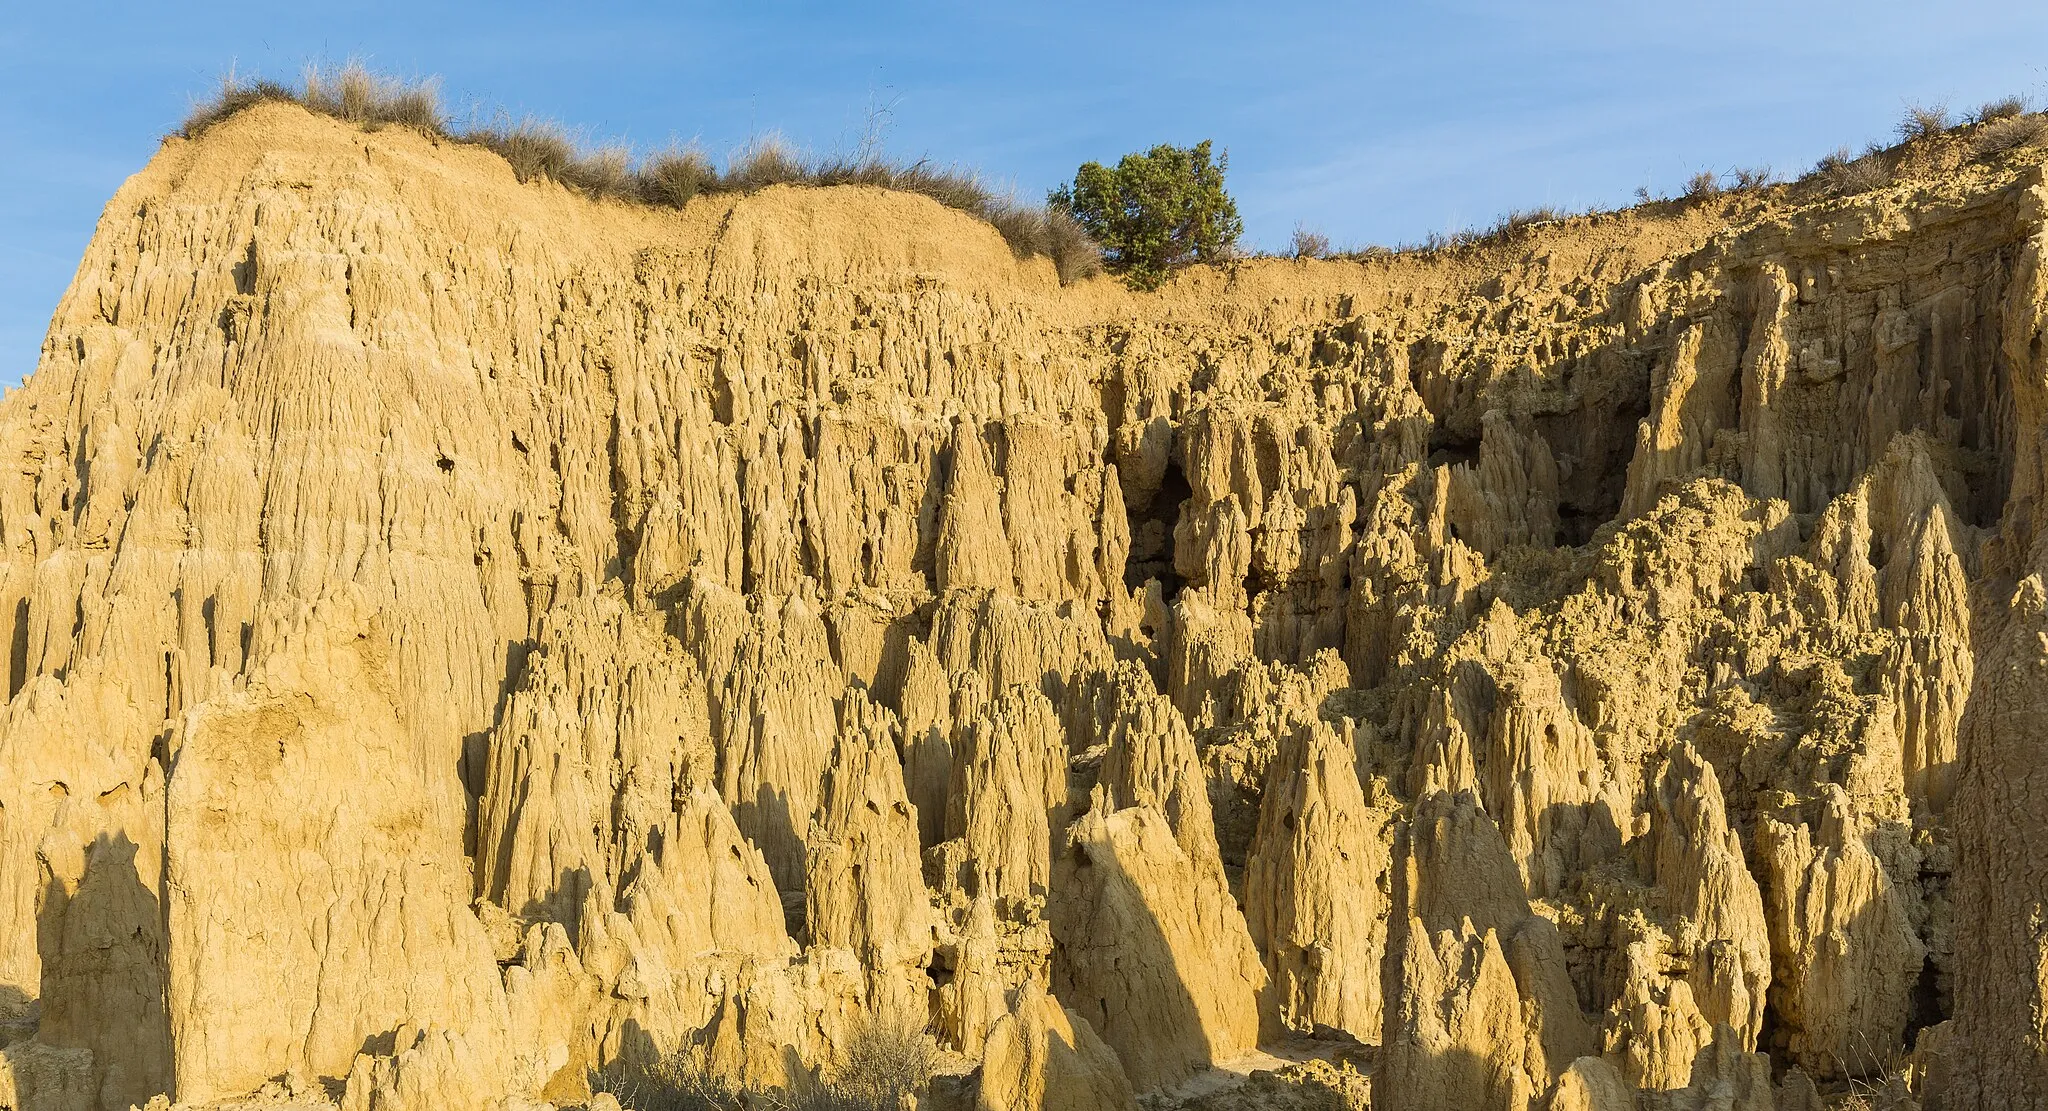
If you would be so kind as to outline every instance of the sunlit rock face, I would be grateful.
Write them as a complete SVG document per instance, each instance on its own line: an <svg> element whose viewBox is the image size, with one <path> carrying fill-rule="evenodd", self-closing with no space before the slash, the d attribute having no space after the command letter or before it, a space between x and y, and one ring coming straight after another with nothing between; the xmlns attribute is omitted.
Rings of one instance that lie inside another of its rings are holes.
<svg viewBox="0 0 2048 1111"><path fill-rule="evenodd" d="M495 154L267 105L163 150L111 202L28 381L0 403L0 617L11 631L0 739L0 1108L95 1111L277 1091L371 1109L581 1103L593 1070L685 1052L731 1083L765 1088L837 1075L880 1028L930 1040L967 1107L1131 1107L1148 1092L1201 1101L1284 1045L1367 1063L1376 1107L1761 1106L1902 1072L1950 1109L2047 1105L2048 705L2048 465L2048 200L2037 153L1971 163L1846 200L1754 193L1531 229L1458 251L1191 270L1151 295L1015 258L992 229L920 196L787 186L658 212L519 181ZM1263 1078L1261 1091L1336 1075L1322 1065Z"/></svg>

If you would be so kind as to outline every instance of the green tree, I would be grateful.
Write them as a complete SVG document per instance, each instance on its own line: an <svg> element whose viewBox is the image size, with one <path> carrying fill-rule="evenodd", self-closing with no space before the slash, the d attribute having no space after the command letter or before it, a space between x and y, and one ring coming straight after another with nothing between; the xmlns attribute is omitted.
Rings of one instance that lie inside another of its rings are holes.
<svg viewBox="0 0 2048 1111"><path fill-rule="evenodd" d="M1073 181L1052 191L1048 200L1053 207L1071 214L1103 249L1106 263L1136 288L1156 289L1172 268L1196 261L1216 261L1226 257L1243 230L1234 200L1223 189L1228 154L1212 160L1210 140L1186 148L1161 144L1142 154L1126 154L1113 169L1092 161L1079 166Z"/></svg>

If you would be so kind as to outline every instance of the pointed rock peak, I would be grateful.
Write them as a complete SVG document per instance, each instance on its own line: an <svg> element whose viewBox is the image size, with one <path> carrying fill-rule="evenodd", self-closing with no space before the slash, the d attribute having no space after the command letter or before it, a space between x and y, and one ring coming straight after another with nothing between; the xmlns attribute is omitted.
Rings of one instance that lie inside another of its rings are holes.
<svg viewBox="0 0 2048 1111"><path fill-rule="evenodd" d="M1005 938L999 933L994 895L988 883L976 882L976 890L964 913L956 914L957 924L951 943L950 977L938 989L935 1029L941 1041L970 1058L979 1058L993 1025L1009 1013L1008 990L1019 966L1014 949L1005 952ZM1033 968L1022 979L1035 984L1044 969Z"/></svg>
<svg viewBox="0 0 2048 1111"><path fill-rule="evenodd" d="M1244 884L1245 910L1253 940L1265 955L1270 990L1281 1022L1292 1030L1311 1031L1320 1026L1342 1030L1368 1043L1378 1038L1382 1019L1380 962L1385 950L1388 907L1382 893L1391 859L1388 826L1384 816L1369 810L1356 771L1352 746L1320 720L1299 732L1269 771L1257 827L1247 861Z"/></svg>
<svg viewBox="0 0 2048 1111"><path fill-rule="evenodd" d="M940 592L979 587L1009 592L1014 586L1014 556L1005 527L999 485L979 426L964 417L955 424L951 450L952 462L940 515L940 529L934 561L935 586Z"/></svg>
<svg viewBox="0 0 2048 1111"><path fill-rule="evenodd" d="M839 734L833 764L833 775L843 768L859 768L865 776L865 765L886 753L892 763L896 760L902 730L899 718L888 706L874 699L868 689L856 684L849 687L838 703Z"/></svg>
<svg viewBox="0 0 2048 1111"><path fill-rule="evenodd" d="M841 735L817 818L809 830L805 889L808 933L813 946L851 950L868 973L868 1005L891 1014L917 1014L922 1030L927 982L922 972L931 959L934 919L923 881L917 812L906 797L902 768L895 750L895 716L856 687L843 699Z"/></svg>
<svg viewBox="0 0 2048 1111"><path fill-rule="evenodd" d="M1013 686L976 705L973 715L961 714L952 744L953 757L945 823L946 838L960 842L957 848L1004 900L1022 900L1042 895L1049 881L1053 808L1066 801L1066 745L1051 702L1033 687ZM978 699L984 687L977 681L961 685Z"/></svg>
<svg viewBox="0 0 2048 1111"><path fill-rule="evenodd" d="M1135 1111L1137 1104L1120 1060L1082 1016L1063 1007L1036 982L1028 982L1019 989L1013 1010L997 1021L987 1040L975 1110L981 1111Z"/></svg>
<svg viewBox="0 0 2048 1111"><path fill-rule="evenodd" d="M1933 507L1918 515L1900 535L1900 549L1886 565L1880 584L1882 617L1888 623L1913 633L1961 638L1969 636L1971 615L1966 566L1957 548L1961 526L1944 507Z"/></svg>
<svg viewBox="0 0 2048 1111"><path fill-rule="evenodd" d="M1409 774L1410 787L1419 796L1438 794L1458 795L1474 788L1479 780L1471 736L1466 729L1451 687L1445 686L1429 693L1417 747L1417 753Z"/></svg>
<svg viewBox="0 0 2048 1111"><path fill-rule="evenodd" d="M1549 1111L1637 1111L1636 1093L1627 1083L1618 1069L1604 1058L1588 1056L1575 1059L1557 1083L1550 1100Z"/></svg>
<svg viewBox="0 0 2048 1111"><path fill-rule="evenodd" d="M1531 914L1520 873L1498 827L1485 812L1474 789L1454 793L1438 792L1425 796L1416 805L1407 836L1406 875L1408 905L1400 910L1421 920L1427 930L1435 932L1454 928L1467 917L1481 929L1509 933Z"/></svg>
<svg viewBox="0 0 2048 1111"><path fill-rule="evenodd" d="M1689 741L1677 744L1668 753L1657 779L1657 810L1660 847L1669 839L1674 844L1726 846L1730 833L1724 801L1713 765L1703 759Z"/></svg>
<svg viewBox="0 0 2048 1111"><path fill-rule="evenodd" d="M1707 1022L1730 1024L1748 1045L1761 1029L1766 992L1771 980L1771 956L1761 892L1747 866L1738 834L1730 827L1714 769L1686 742L1673 747L1656 782L1656 811L1652 817L1655 875L1660 895L1675 918L1679 947L1692 955L1688 980Z"/></svg>
<svg viewBox="0 0 2048 1111"><path fill-rule="evenodd" d="M710 789L689 790L657 842L657 851L644 858L637 877L620 895L620 901L641 942L657 948L671 967L686 967L699 953L723 950L778 961L793 956L797 950L786 929L782 904L764 856L744 837L722 798Z"/></svg>
<svg viewBox="0 0 2048 1111"><path fill-rule="evenodd" d="M1389 995L1379 1064L1374 1079L1374 1106L1392 1111L1434 1111L1439 1108L1470 1108L1482 1111L1529 1111L1536 1085L1527 1068L1528 1033L1514 979L1493 931L1475 932L1468 921L1433 935L1413 923L1404 931L1401 951L1388 957L1391 982L1401 989Z"/></svg>
<svg viewBox="0 0 2048 1111"><path fill-rule="evenodd" d="M1112 796L1098 785L1089 810L1074 822L1056 865L1047 914L1053 928L1053 990L1101 1029L1140 1091L1176 1084L1192 1073L1251 1049L1259 1033L1258 994L1265 982L1264 969L1219 871L1205 869L1181 850L1165 817L1148 805L1111 811Z"/></svg>
<svg viewBox="0 0 2048 1111"><path fill-rule="evenodd" d="M946 721L950 716L951 683L945 669L928 643L920 639L910 639L905 647L905 660L897 707L906 731L914 735L930 727Z"/></svg>
<svg viewBox="0 0 2048 1111"><path fill-rule="evenodd" d="M1771 1080L1771 1061L1765 1054L1747 1051L1744 1037L1726 1023L1717 1023L1710 1042L1694 1060L1690 1081L1676 1102L1682 1107L1734 1111L1775 1111L1776 1102Z"/></svg>
<svg viewBox="0 0 2048 1111"><path fill-rule="evenodd" d="M1115 716L1108 725L1109 744L1097 780L1117 808L1149 804L1164 814L1185 844L1214 844L1215 834L1204 774L1192 735L1179 711L1162 694L1132 685L1116 702Z"/></svg>
<svg viewBox="0 0 2048 1111"><path fill-rule="evenodd" d="M1760 819L1757 836L1758 865L1766 880L1766 911L1776 965L1771 990L1778 1021L1778 1041L1792 1059L1823 1078L1872 1076L1883 1071L1904 1052L1904 1036L1925 965L1926 949L1911 918L1909 889L1895 882L1866 842L1866 822L1850 795L1836 784L1823 787L1818 829L1768 816Z"/></svg>

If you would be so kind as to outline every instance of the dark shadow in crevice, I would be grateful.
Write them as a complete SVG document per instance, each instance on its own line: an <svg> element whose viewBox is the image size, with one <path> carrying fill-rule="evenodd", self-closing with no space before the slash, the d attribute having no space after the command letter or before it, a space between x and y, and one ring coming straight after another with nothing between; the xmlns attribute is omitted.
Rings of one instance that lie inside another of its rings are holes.
<svg viewBox="0 0 2048 1111"><path fill-rule="evenodd" d="M93 1086L106 1107L145 1106L151 1097L172 1092L172 1037L167 1001L168 953L164 912L154 892L143 883L136 862L138 847L124 834L100 834L87 850L85 872L74 891L52 878L46 887L38 917L37 944L42 967L40 1041L53 1046L86 1048L93 1052Z"/></svg>
<svg viewBox="0 0 2048 1111"><path fill-rule="evenodd" d="M16 602L13 626L10 639L8 695L9 701L20 692L28 677L28 662L30 607L29 600L25 597Z"/></svg>
<svg viewBox="0 0 2048 1111"><path fill-rule="evenodd" d="M503 891L502 879L510 865L510 839L495 846L484 845L481 823L483 806L490 788L490 768L493 746L502 742L499 734L510 698L525 680L527 663L539 647L534 640L518 640L505 643L503 667L494 700L490 728L466 734L454 770L465 794L464 853L470 859L476 884L473 894L501 902ZM495 848L497 859L485 859ZM501 833L516 828L514 823Z"/></svg>
<svg viewBox="0 0 2048 1111"><path fill-rule="evenodd" d="M1460 464L1475 465L1480 455L1481 437L1477 435L1462 435L1452 430L1440 421L1432 432L1428 442L1427 465L1433 468Z"/></svg>
<svg viewBox="0 0 2048 1111"><path fill-rule="evenodd" d="M1934 956L1930 953L1924 960L1911 994L1904 1034L1904 1044L1909 1051L1915 1047L1920 1032L1947 1019L1942 1004L1939 972Z"/></svg>
<svg viewBox="0 0 2048 1111"><path fill-rule="evenodd" d="M1162 586L1164 599L1170 606L1185 584L1175 568L1174 531L1184 504L1194 495L1178 461L1168 460L1159 486L1144 505L1128 504L1126 510L1131 546L1124 570L1124 581L1127 588L1138 591L1150 579L1158 579Z"/></svg>

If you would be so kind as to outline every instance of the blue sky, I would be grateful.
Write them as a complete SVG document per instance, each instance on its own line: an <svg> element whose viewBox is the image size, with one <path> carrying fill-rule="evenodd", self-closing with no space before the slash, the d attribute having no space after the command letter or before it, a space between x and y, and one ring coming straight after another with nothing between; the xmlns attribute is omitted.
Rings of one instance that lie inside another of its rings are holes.
<svg viewBox="0 0 2048 1111"><path fill-rule="evenodd" d="M1154 143L1212 139L1230 153L1230 178L1252 247L1281 248L1298 222L1325 232L1339 245L1401 242L1486 221L1513 207L1623 205L1638 185L1673 192L1694 172L1763 165L1797 173L1837 146L1885 137L1907 103L1944 101L1959 110L2008 92L2048 101L2048 4L2026 0L1716 2L978 4L858 3L436 5L431 3L22 3L0 14L0 147L9 153L0 200L0 382L32 369L47 321L110 194L225 71L293 78L307 62L359 58L397 76L439 76L449 101L554 118L590 134L653 147L695 138L717 153L768 130L819 152L853 147L873 106L886 107L884 144L894 155L966 164L1038 196L1087 159L1107 160Z"/></svg>

